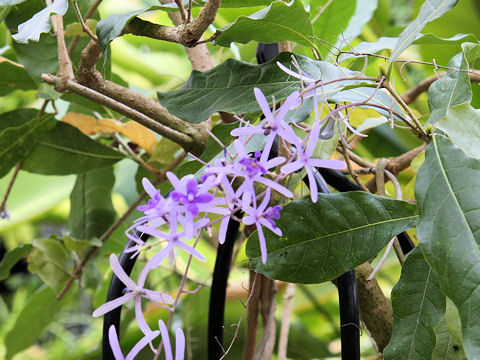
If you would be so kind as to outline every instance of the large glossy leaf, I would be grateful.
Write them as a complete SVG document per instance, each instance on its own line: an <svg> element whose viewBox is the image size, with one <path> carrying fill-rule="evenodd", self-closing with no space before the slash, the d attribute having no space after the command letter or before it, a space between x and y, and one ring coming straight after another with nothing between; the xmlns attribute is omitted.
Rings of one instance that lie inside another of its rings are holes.
<svg viewBox="0 0 480 360"><path fill-rule="evenodd" d="M442 290L456 305L460 313L465 351L468 358L475 358L480 352L480 313L476 310L480 308L480 252L479 248L480 236L480 209L478 201L480 194L480 162L469 157L445 137L435 134L427 148L425 162L418 171L415 191L420 213L417 235L427 260L439 277Z"/></svg>
<svg viewBox="0 0 480 360"><path fill-rule="evenodd" d="M428 94L428 101L431 113L428 122L433 124L445 117L448 113L451 107L464 103L469 103L472 99L472 91L469 76L465 71L460 71L451 70L447 74L436 81L429 87ZM449 62L448 66L456 69L469 70L469 64L477 58L480 45L476 44L466 43L462 45L463 52L453 57Z"/></svg>
<svg viewBox="0 0 480 360"><path fill-rule="evenodd" d="M269 100L273 95L276 101L283 100L292 92L300 89L300 80L292 77L283 72L277 65L278 61L297 72L291 61L291 53L282 53L274 60L261 65L256 65L235 60L229 59L211 70L203 72L193 71L190 77L184 86L178 90L165 93L158 92L159 100L170 112L187 121L196 123L204 121L216 111L223 111L233 113L255 112L259 110L253 91L254 87L259 87ZM295 55L302 70L315 79L321 79L325 82L335 79L355 76L359 73L322 61L316 61L300 55ZM360 80L348 80L325 85L319 96L324 96L328 99L349 84L359 84ZM348 101L347 95L340 101ZM389 101L388 106L393 102Z"/></svg>
<svg viewBox="0 0 480 360"><path fill-rule="evenodd" d="M25 90L36 89L37 85L22 66L7 60L7 59L0 57L0 96L3 96L7 94L16 90Z"/></svg>
<svg viewBox="0 0 480 360"><path fill-rule="evenodd" d="M339 0L333 1L323 0L319 2L315 2L315 10L312 7L311 14L313 25L313 30L315 37L319 39L320 46L319 46L323 59L332 50L330 44L335 44L339 41L342 41L343 34L346 30L356 11L358 0ZM360 24L356 24L356 26L360 26ZM318 13L322 11L320 15Z"/></svg>
<svg viewBox="0 0 480 360"><path fill-rule="evenodd" d="M398 41L398 37L382 37L374 42L362 42L349 51L353 53L342 54L339 58L340 62L359 56L357 54L374 54L387 49L393 50ZM455 46L459 46L465 42L478 42L477 38L471 34L457 34L449 38L442 38L430 33L424 34L419 33L411 45L420 45L424 44L429 45Z"/></svg>
<svg viewBox="0 0 480 360"><path fill-rule="evenodd" d="M38 140L36 145L32 148L30 153L23 163L22 169L30 172L49 175L62 175L83 173L91 170L109 166L124 158L122 154L107 147L91 139L72 126L65 123L59 122L56 127L46 133Z"/></svg>
<svg viewBox="0 0 480 360"><path fill-rule="evenodd" d="M416 207L408 203L361 192L350 192L341 194L319 194L318 203L312 203L309 198L291 202L284 207L277 225L283 232L283 236L279 237L269 231L265 231L268 253L267 263L263 264L260 258L258 236L255 232L249 239L247 245L247 256L252 258L252 268L256 271L264 274L271 278L290 282L307 283L318 283L330 280L366 261L380 251L393 236L414 226L417 218Z"/></svg>
<svg viewBox="0 0 480 360"><path fill-rule="evenodd" d="M96 237L100 237L113 222L115 217L111 196L115 179L112 167L108 167L77 175L77 179L71 194L70 199L71 204L68 225L71 234L74 238L87 240Z"/></svg>
<svg viewBox="0 0 480 360"><path fill-rule="evenodd" d="M426 0L422 5L416 19L403 30L399 37L392 54L389 59L390 62L394 61L416 38L426 24L438 18L453 7L457 2L459 0Z"/></svg>
<svg viewBox="0 0 480 360"><path fill-rule="evenodd" d="M435 332L434 328L445 314L445 296L440 289L438 277L425 260L420 248L416 247L408 256L402 267L402 273L399 281L392 291L392 303L394 314L394 325L392 337L384 352L384 360L400 359L405 360L422 359L431 359L436 342Z"/></svg>
<svg viewBox="0 0 480 360"><path fill-rule="evenodd" d="M26 257L30 253L32 249L32 244L24 244L14 249L9 251L4 255L0 264L0 281L5 279L9 277L11 268L21 259Z"/></svg>
<svg viewBox="0 0 480 360"><path fill-rule="evenodd" d="M240 16L234 23L230 24L225 27L218 30L218 35L215 39L215 44L223 46L230 46L231 42L246 43L253 41L269 43L290 40L308 46L313 44L311 37L313 33L308 13L304 8L301 0L293 0L288 3L278 0L267 7L249 16Z"/></svg>
<svg viewBox="0 0 480 360"><path fill-rule="evenodd" d="M63 302L58 302L53 291L49 288L44 288L31 295L27 303L18 315L13 327L6 335L4 341L7 350L6 359L11 359L17 353L33 345L43 334L46 328L51 322L60 309Z"/></svg>
<svg viewBox="0 0 480 360"><path fill-rule="evenodd" d="M54 126L56 122L53 115L47 114L40 117L36 117L36 111L27 111L20 109L0 115L0 122L6 121L0 128L0 178L6 175L13 166L27 155L35 145L35 141L46 131ZM27 122L22 122L28 114L33 115ZM1 128L9 123L12 127ZM15 122L22 124L15 127Z"/></svg>

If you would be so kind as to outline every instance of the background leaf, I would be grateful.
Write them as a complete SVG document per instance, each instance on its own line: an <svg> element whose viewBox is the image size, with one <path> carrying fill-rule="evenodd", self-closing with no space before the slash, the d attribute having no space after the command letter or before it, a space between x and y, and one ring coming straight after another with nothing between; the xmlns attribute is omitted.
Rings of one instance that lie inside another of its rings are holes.
<svg viewBox="0 0 480 360"><path fill-rule="evenodd" d="M415 39L426 24L438 18L453 7L457 2L459 0L426 0L421 7L417 18L404 29L400 35L397 44L396 44L392 54L389 59L389 62L394 61Z"/></svg>
<svg viewBox="0 0 480 360"><path fill-rule="evenodd" d="M51 289L47 287L40 290L31 296L28 302L19 314L12 329L5 335L5 342L7 350L6 359L10 359L16 354L34 344L43 334L46 328L52 321L55 315L60 309L63 302L57 301L55 295Z"/></svg>
<svg viewBox="0 0 480 360"><path fill-rule="evenodd" d="M261 260L257 232L250 236L247 245L247 256L252 258L252 269L274 279L291 282L306 283L318 283L330 280L366 261L380 251L393 236L414 226L417 218L415 205L361 192L350 192L339 194L319 194L318 203L312 203L309 197L288 203L281 212L281 218L275 223L283 232L283 236L279 237L269 231L265 231L268 253L268 261L264 265Z"/></svg>
<svg viewBox="0 0 480 360"><path fill-rule="evenodd" d="M115 213L111 199L113 186L115 180L113 171L113 167L108 167L77 175L77 180L70 196L71 206L68 224L70 235L77 239L88 240L95 237L99 237L108 229L115 219Z"/></svg>
<svg viewBox="0 0 480 360"><path fill-rule="evenodd" d="M9 251L4 255L0 264L0 280L3 280L9 277L11 268L21 259L26 257L30 253L32 249L32 244L24 244L14 249Z"/></svg>
<svg viewBox="0 0 480 360"><path fill-rule="evenodd" d="M476 200L480 195L480 162L469 157L442 135L434 135L426 151L426 158L417 175L415 191L420 213L417 235L427 260L438 275L442 290L457 306L461 318L465 352L468 358L475 358L480 352L480 313L472 310L480 308L480 251L478 247L480 222L479 204Z"/></svg>
<svg viewBox="0 0 480 360"><path fill-rule="evenodd" d="M22 66L0 56L0 96L3 96L15 90L27 90L36 89L37 85Z"/></svg>
<svg viewBox="0 0 480 360"><path fill-rule="evenodd" d="M445 318L443 318L435 328L436 343L435 348L432 354L432 359L457 360L463 360L465 357L461 342L456 341L449 331Z"/></svg>
<svg viewBox="0 0 480 360"><path fill-rule="evenodd" d="M392 337L384 352L385 360L394 359L431 359L436 341L434 328L443 317L445 312L445 296L440 289L438 277L425 260L420 248L416 247L408 256L402 267L402 273L399 281L392 291L392 305L394 313L394 325Z"/></svg>
<svg viewBox="0 0 480 360"><path fill-rule="evenodd" d="M47 130L52 128L56 122L52 114L47 114L37 118L37 111L16 110L11 112L0 115L0 122L6 121L1 125L0 129L0 178L6 175L13 166L27 155L35 145L35 141ZM18 122L22 125L9 127L1 129L2 127L14 122ZM33 115L28 121L23 122L28 115ZM19 118L15 118L18 114Z"/></svg>
<svg viewBox="0 0 480 360"><path fill-rule="evenodd" d="M241 16L233 23L216 31L218 35L215 39L215 44L228 47L232 42L245 43L252 41L270 43L288 40L296 42L310 47L313 43L310 38L313 34L312 26L309 18L309 14L304 8L301 0L293 0L288 3L281 1L273 1L268 7L257 12L249 16Z"/></svg>
<svg viewBox="0 0 480 360"><path fill-rule="evenodd" d="M36 146L32 148L30 155L26 158L23 164L22 169L30 172L49 175L59 175L76 174L86 172L95 169L109 166L124 158L122 154L107 147L95 141L84 135L74 127L65 123L59 122L56 127L43 135L37 142Z"/></svg>

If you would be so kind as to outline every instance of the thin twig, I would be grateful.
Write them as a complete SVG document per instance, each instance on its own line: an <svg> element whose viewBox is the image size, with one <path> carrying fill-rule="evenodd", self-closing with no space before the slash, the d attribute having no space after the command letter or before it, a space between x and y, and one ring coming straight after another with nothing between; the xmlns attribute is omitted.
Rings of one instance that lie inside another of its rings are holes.
<svg viewBox="0 0 480 360"><path fill-rule="evenodd" d="M6 203L7 201L14 184L18 174L20 170L23 163L23 159L18 162L10 179L0 205L0 218L8 218L8 213L6 209Z"/></svg>
<svg viewBox="0 0 480 360"><path fill-rule="evenodd" d="M103 0L96 0L92 5L85 15L84 20L85 21L93 16L93 14L97 11L98 7ZM72 40L68 49L68 53L71 57L80 39L80 35L76 35Z"/></svg>
<svg viewBox="0 0 480 360"><path fill-rule="evenodd" d="M284 297L284 302L283 307L281 328L279 337L278 350L278 360L287 360L287 352L288 338L292 308L294 295L295 295L296 283L288 283Z"/></svg>
<svg viewBox="0 0 480 360"><path fill-rule="evenodd" d="M98 43L99 42L98 37L94 34L93 33L85 22L83 18L80 10L78 6L77 0L73 0L72 2L77 17L82 27L82 30L89 35L91 39Z"/></svg>
<svg viewBox="0 0 480 360"><path fill-rule="evenodd" d="M342 149L343 147L343 152L342 152L345 158L348 170L350 174L355 181L360 187L363 191L368 192L370 191L367 188L359 178L357 174L354 170L351 163L349 154L348 150L342 140L341 143L340 141Z"/></svg>
<svg viewBox="0 0 480 360"><path fill-rule="evenodd" d="M179 12L181 16L183 22L186 23L187 21L187 14L185 9L183 5L183 1L181 0L174 0L177 5Z"/></svg>

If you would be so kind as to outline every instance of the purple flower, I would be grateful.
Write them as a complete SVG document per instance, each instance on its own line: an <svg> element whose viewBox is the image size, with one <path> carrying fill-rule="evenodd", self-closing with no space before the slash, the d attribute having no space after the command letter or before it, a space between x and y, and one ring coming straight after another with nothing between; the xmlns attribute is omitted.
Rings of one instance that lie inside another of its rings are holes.
<svg viewBox="0 0 480 360"><path fill-rule="evenodd" d="M131 360L135 358L135 357L143 348L160 334L159 330L151 332L143 337L131 350L125 358L121 350L115 326L111 325L109 329L109 341L115 360Z"/></svg>
<svg viewBox="0 0 480 360"><path fill-rule="evenodd" d="M345 162L338 160L334 160L312 159L311 156L312 156L319 137L320 127L319 121L315 123L309 135L309 142L304 152L302 147L297 148L299 159L293 162L282 166L281 171L286 174L292 173L304 167L308 175L311 198L313 202L316 202L318 198L318 188L315 180L314 173L316 167L319 167L335 169L342 169L346 166Z"/></svg>
<svg viewBox="0 0 480 360"><path fill-rule="evenodd" d="M148 273L151 269L146 266L142 271L139 277L137 284L127 275L119 263L115 254L110 255L110 263L114 273L126 286L125 294L118 298L110 301L99 307L93 312L92 316L96 318L107 313L133 299L135 303L135 310L137 323L144 334L148 335L152 333L143 316L141 305L141 298L144 297L148 299L157 305L163 308L162 304L170 304L174 302L173 298L166 294L159 292L146 289L143 288Z"/></svg>
<svg viewBox="0 0 480 360"><path fill-rule="evenodd" d="M258 231L259 243L261 252L262 262L266 264L267 258L267 250L265 237L263 231L262 226L266 227L279 236L282 236L282 231L275 224L274 219L278 219L280 215L281 206L277 205L272 207L267 207L271 193L270 189L267 189L263 200L259 207L255 208L250 206L245 206L243 209L247 215L242 221L247 225L251 225L255 224Z"/></svg>
<svg viewBox="0 0 480 360"><path fill-rule="evenodd" d="M285 101L274 115L271 110L267 100L262 92L259 88L254 88L254 92L257 102L265 116L266 122L256 126L246 126L232 130L231 133L232 136L239 136L259 133L263 133L268 136L263 152L265 158L268 158L271 149L275 138L278 135L285 140L293 144L300 142L300 140L288 123L284 119L288 111L296 107L301 104L301 99L298 92L295 92L289 95Z"/></svg>
<svg viewBox="0 0 480 360"><path fill-rule="evenodd" d="M205 257L197 250L193 247L180 240L187 237L185 231L178 232L178 226L176 217L172 216L169 223L170 227L170 232L166 233L149 226L140 225L137 229L142 232L167 241L167 245L150 259L146 266L152 269L158 267L163 260L169 255L171 265L173 264L175 256L175 247L179 247L191 255L202 261L205 261ZM194 231L205 226L208 222L208 219L202 219L194 224Z"/></svg>
<svg viewBox="0 0 480 360"><path fill-rule="evenodd" d="M163 320L159 320L159 326L162 338L164 348L165 352L165 360L173 360L172 350L169 337L168 331L166 326ZM177 327L176 334L175 360L184 360L185 344L185 337L182 329L178 328Z"/></svg>

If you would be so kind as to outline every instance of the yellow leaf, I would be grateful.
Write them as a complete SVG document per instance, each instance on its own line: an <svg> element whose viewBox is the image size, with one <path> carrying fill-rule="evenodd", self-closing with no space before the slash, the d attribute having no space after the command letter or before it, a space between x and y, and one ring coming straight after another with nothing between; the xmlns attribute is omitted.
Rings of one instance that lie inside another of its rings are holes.
<svg viewBox="0 0 480 360"><path fill-rule="evenodd" d="M114 119L95 119L94 117L79 113L69 112L61 120L79 129L83 133L87 135L93 135L100 132L107 133L112 133L116 132L123 135L147 151L147 153L152 154L153 148L157 141L153 132L142 125L133 121L123 123Z"/></svg>

